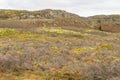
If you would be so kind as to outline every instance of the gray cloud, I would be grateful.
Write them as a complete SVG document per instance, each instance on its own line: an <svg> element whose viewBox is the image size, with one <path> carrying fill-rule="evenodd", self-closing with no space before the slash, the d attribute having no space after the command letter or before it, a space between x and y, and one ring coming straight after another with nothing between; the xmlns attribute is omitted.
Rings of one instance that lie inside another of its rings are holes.
<svg viewBox="0 0 120 80"><path fill-rule="evenodd" d="M120 14L120 0L1 0L0 3L0 8L3 9L17 9L32 10L36 10L50 8L57 9L61 9L71 12L78 14L82 16L88 16L102 14Z"/></svg>

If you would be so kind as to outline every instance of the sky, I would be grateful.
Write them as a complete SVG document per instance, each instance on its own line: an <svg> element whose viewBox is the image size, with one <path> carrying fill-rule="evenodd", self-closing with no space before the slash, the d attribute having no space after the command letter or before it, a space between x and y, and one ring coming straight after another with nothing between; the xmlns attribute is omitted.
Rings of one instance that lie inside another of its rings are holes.
<svg viewBox="0 0 120 80"><path fill-rule="evenodd" d="M103 15L103 14L107 15L114 14L120 14L120 0L0 0L0 9L10 9L25 10L30 10L34 11L35 10L50 9L58 9L65 10L72 13L78 14L78 15L87 17L88 16L99 15Z"/></svg>

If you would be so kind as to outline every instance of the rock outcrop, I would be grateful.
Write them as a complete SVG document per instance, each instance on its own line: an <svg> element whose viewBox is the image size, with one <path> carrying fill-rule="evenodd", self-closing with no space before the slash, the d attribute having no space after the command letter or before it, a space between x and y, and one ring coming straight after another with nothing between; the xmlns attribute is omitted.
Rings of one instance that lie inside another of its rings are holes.
<svg viewBox="0 0 120 80"><path fill-rule="evenodd" d="M120 32L120 15L100 15L96 16L93 16L88 18L89 22L90 23L88 23L91 28L98 29L103 31L114 32Z"/></svg>

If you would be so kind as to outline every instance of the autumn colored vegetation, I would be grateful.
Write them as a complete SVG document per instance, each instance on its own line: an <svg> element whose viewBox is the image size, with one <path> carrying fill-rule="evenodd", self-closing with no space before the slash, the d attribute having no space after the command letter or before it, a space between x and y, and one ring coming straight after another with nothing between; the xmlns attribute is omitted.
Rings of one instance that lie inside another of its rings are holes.
<svg viewBox="0 0 120 80"><path fill-rule="evenodd" d="M0 80L119 80L120 78L120 45L119 20L120 16L119 15L115 15L105 16L106 15L87 17L89 18L81 17L77 15L60 10L55 10L47 9L45 10L40 11L10 10L0 10ZM111 33L113 32L118 32L116 33Z"/></svg>
<svg viewBox="0 0 120 80"><path fill-rule="evenodd" d="M1 28L0 31L0 79L3 80L24 80L28 79L33 80L53 80L51 79L57 80L61 80L59 79L66 80L111 80L115 80L120 78L120 68L119 70L120 62L120 54L119 56L120 49L119 51L120 45L119 46L120 40L120 34L118 33L111 33L105 32L89 29L83 30L85 29L80 28L79 31L73 30L62 29L61 27L55 27L57 28L51 27L38 27L40 28L35 28L32 32L31 30L26 32L26 31L20 29L6 28Z"/></svg>

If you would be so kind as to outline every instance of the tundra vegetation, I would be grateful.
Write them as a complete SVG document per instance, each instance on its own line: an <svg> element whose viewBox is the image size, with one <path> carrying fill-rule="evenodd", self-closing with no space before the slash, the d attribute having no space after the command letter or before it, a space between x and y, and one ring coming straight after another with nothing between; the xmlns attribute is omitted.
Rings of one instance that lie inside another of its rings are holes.
<svg viewBox="0 0 120 80"><path fill-rule="evenodd" d="M120 78L120 44L120 33L113 33L100 31L91 29L87 29L79 28L78 30L64 29L60 27L37 27L32 30L30 30L26 31L21 29L7 28L0 28L0 80L119 80Z"/></svg>
<svg viewBox="0 0 120 80"><path fill-rule="evenodd" d="M55 10L48 9L44 10L37 11L15 10L0 10L0 80L120 80L120 15L113 15L105 16L107 15L102 15L87 17L81 17L75 14L69 13L65 11L61 10ZM116 33L111 33L114 32Z"/></svg>

